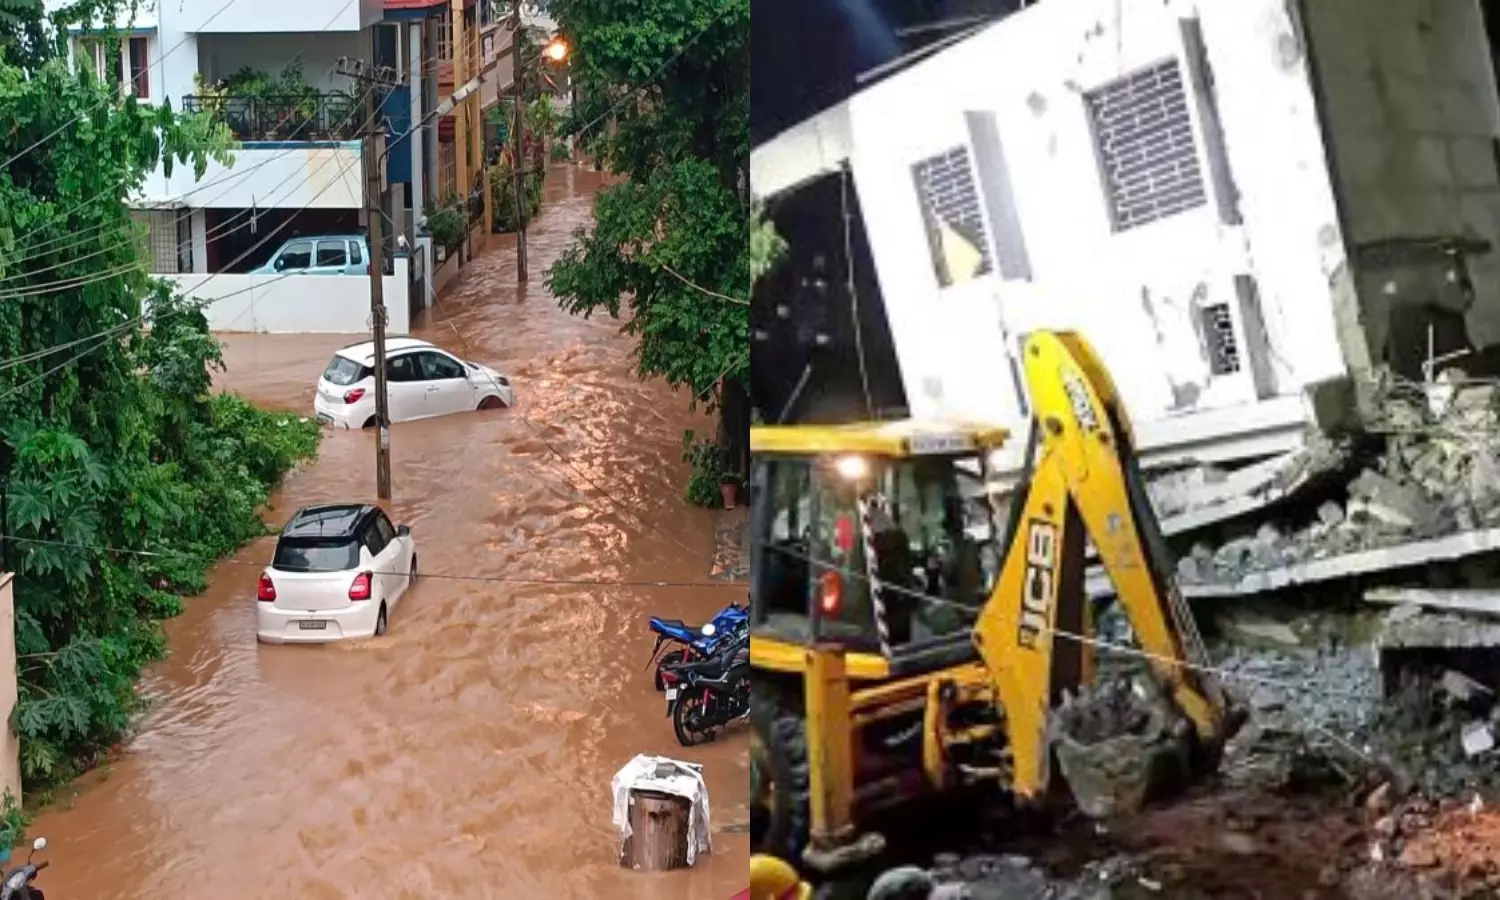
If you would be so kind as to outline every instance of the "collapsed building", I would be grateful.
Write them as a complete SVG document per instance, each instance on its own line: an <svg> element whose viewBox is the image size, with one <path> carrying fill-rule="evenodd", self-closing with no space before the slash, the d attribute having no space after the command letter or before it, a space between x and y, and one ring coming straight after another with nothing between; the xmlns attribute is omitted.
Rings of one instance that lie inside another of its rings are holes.
<svg viewBox="0 0 1500 900"><path fill-rule="evenodd" d="M1375 16L1355 0L1181 0L1135 5L1103 0L1048 0L927 49L837 105L754 147L751 185L792 246L792 258L759 287L753 317L757 404L784 420L891 415L997 421L1025 430L1028 413L1017 357L1026 334L1038 328L1078 328L1099 349L1129 408L1166 532L1177 540L1190 596L1236 596L1480 556L1500 547L1493 383L1500 361L1500 111L1487 15L1481 0L1392 0ZM788 310L766 296L799 297L815 308L812 325L778 329ZM831 385L806 386L818 358ZM1019 470L1020 440L999 470Z"/></svg>
<svg viewBox="0 0 1500 900"><path fill-rule="evenodd" d="M1216 0L1042 0L883 69L863 90L753 148L751 186L791 248L781 266L757 286L752 311L753 402L763 419L816 422L903 415L1003 422L1024 435L1029 414L1018 353L1032 330L1076 328L1098 348L1130 411L1162 529L1176 552L1182 593L1219 612L1263 597L1330 600L1374 620L1374 655L1338 653L1348 634L1325 632L1296 617L1240 625L1273 646L1271 652L1226 651L1219 663L1246 677L1257 712L1324 733L1340 754L1418 770L1431 790L1450 797L1500 779L1500 421L1500 111L1493 50L1500 5L1481 0ZM1368 848L1374 862L1430 844L1406 813ZM1419 700L1390 703L1410 687L1392 660L1410 657L1433 667ZM988 491L1003 500L1025 441L1017 440ZM1380 755L1403 752L1401 741L1420 743L1403 764ZM1107 599L1113 587L1095 576L1089 593Z"/></svg>

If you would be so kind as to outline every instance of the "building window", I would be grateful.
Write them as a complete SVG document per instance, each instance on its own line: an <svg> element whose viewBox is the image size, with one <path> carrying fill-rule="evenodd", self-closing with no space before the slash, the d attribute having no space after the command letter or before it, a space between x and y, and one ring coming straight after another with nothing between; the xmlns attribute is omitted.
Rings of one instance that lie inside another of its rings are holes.
<svg viewBox="0 0 1500 900"><path fill-rule="evenodd" d="M1200 322L1209 356L1210 371L1213 376L1220 377L1237 373L1241 368L1240 352L1235 334L1229 304L1221 302L1202 305L1198 310Z"/></svg>
<svg viewBox="0 0 1500 900"><path fill-rule="evenodd" d="M191 210L180 210L177 217L177 232L178 270L181 274L195 272L193 258L192 215Z"/></svg>
<svg viewBox="0 0 1500 900"><path fill-rule="evenodd" d="M438 183L436 195L444 202L457 194L456 148L452 141L441 141L438 148Z"/></svg>
<svg viewBox="0 0 1500 900"><path fill-rule="evenodd" d="M132 218L145 226L148 248L151 255L151 273L161 275L177 274L192 271L191 258L191 233L190 224L185 228L183 223L188 222L189 212L153 209L131 211Z"/></svg>
<svg viewBox="0 0 1500 900"><path fill-rule="evenodd" d="M912 172L922 211L936 276L942 288L961 284L990 273L993 267L986 225L967 147L960 146L912 165Z"/></svg>
<svg viewBox="0 0 1500 900"><path fill-rule="evenodd" d="M92 71L95 76L102 81L108 80L109 64L109 55L106 42L98 39L86 38L79 38L75 44L75 61L78 69Z"/></svg>
<svg viewBox="0 0 1500 900"><path fill-rule="evenodd" d="M1176 60L1167 60L1088 92L1084 97L1110 205L1113 225L1117 232L1138 227L1205 204L1207 196L1181 71Z"/></svg>
<svg viewBox="0 0 1500 900"><path fill-rule="evenodd" d="M452 29L451 20L446 12L432 20L435 26L436 38L436 49L438 60L449 60L453 59L452 46Z"/></svg>
<svg viewBox="0 0 1500 900"><path fill-rule="evenodd" d="M135 96L141 99L150 99L150 71L148 38L142 37L133 37L128 40L128 61L130 82Z"/></svg>

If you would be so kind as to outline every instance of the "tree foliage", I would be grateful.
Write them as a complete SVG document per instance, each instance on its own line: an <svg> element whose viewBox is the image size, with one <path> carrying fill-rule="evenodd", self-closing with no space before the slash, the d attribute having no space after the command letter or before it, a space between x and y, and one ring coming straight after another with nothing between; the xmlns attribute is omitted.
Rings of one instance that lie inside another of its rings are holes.
<svg viewBox="0 0 1500 900"><path fill-rule="evenodd" d="M191 166L198 174L229 145L226 131L209 121L139 104L112 85L69 71L54 37L17 56L9 48L23 46L0 9L0 117L9 124L0 141L0 156L16 159L0 171L0 479L6 552L14 573L21 698L10 723L21 738L23 771L29 790L53 783L85 767L124 733L137 706L135 686L141 668L166 650L158 620L179 611L179 595L202 589L208 562L264 531L257 513L271 486L294 461L316 451L317 428L292 416L260 412L235 395L211 394L211 369L221 364L220 349L197 302L174 297L165 284L150 278L144 231L125 203L160 161Z"/></svg>
<svg viewBox="0 0 1500 900"><path fill-rule="evenodd" d="M742 299L750 280L746 223L749 218L749 0L639 0L626 10L611 0L554 0L549 7L571 45L571 72L579 94L570 128L599 124L581 136L586 149L623 180L599 193L593 227L581 232L549 272L549 287L565 309L585 316L601 311L625 320L624 329L638 338L638 371L642 377L659 376L713 405L723 396L713 389L725 381L741 387L749 382L748 305Z"/></svg>
<svg viewBox="0 0 1500 900"><path fill-rule="evenodd" d="M750 246L751 288L773 268L786 250L785 240L776 232L773 223L764 218L763 210L758 207L752 211L749 236Z"/></svg>

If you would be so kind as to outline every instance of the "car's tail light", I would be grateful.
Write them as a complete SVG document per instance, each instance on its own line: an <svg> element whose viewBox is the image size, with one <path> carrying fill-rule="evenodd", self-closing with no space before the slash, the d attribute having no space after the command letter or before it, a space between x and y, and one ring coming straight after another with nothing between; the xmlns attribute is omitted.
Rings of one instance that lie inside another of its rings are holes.
<svg viewBox="0 0 1500 900"><path fill-rule="evenodd" d="M343 402L347 405L351 405L359 401L365 395L366 391L364 388L355 388L346 392L343 396Z"/></svg>
<svg viewBox="0 0 1500 900"><path fill-rule="evenodd" d="M273 582L269 575L263 573L260 577L258 582L257 597L259 601L266 602L274 602L277 598L275 587Z"/></svg>
<svg viewBox="0 0 1500 900"><path fill-rule="evenodd" d="M372 583L371 574L367 572L360 572L349 587L348 596L350 600L367 600L371 598Z"/></svg>

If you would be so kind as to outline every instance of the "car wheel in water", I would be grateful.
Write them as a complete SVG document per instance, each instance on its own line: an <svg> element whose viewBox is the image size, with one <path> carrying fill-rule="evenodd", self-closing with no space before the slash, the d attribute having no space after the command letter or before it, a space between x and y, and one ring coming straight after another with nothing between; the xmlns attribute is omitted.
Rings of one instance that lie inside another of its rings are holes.
<svg viewBox="0 0 1500 900"><path fill-rule="evenodd" d="M369 429L375 427L377 420L375 416L371 416L366 420L362 426L362 429Z"/></svg>
<svg viewBox="0 0 1500 900"><path fill-rule="evenodd" d="M374 635L378 637L384 636L387 632L388 625L387 620L387 608L383 602L379 609Z"/></svg>
<svg viewBox="0 0 1500 900"><path fill-rule="evenodd" d="M484 398L480 403L478 408L481 410L506 409L507 405L501 398L492 395Z"/></svg>
<svg viewBox="0 0 1500 900"><path fill-rule="evenodd" d="M414 554L410 566L408 588L416 583L418 576L418 563L417 558Z"/></svg>

